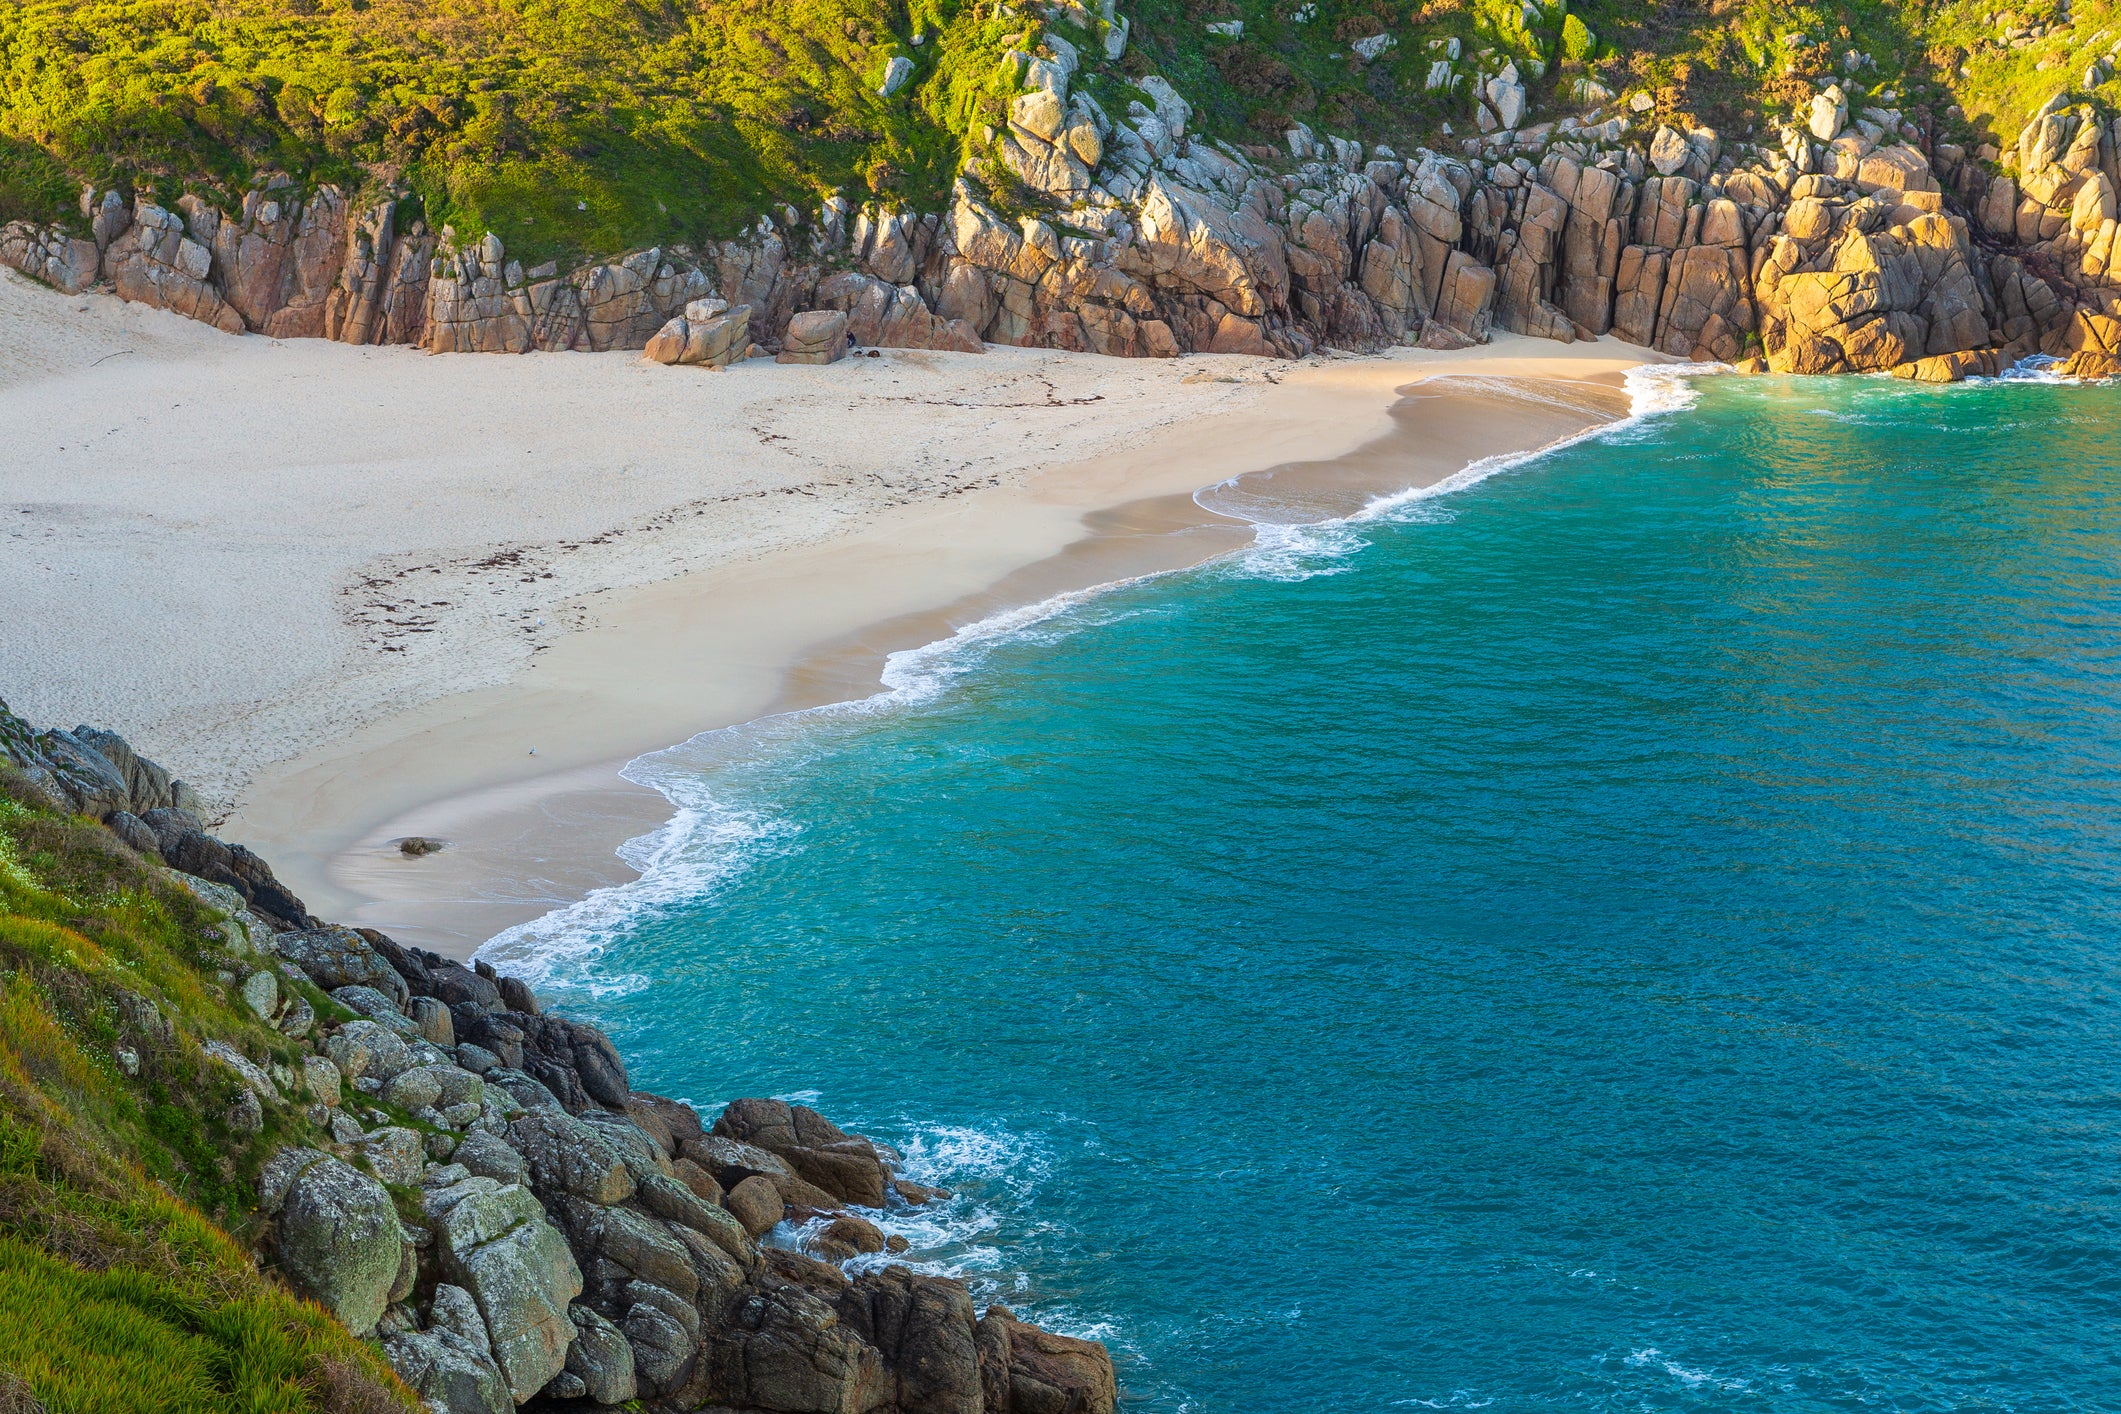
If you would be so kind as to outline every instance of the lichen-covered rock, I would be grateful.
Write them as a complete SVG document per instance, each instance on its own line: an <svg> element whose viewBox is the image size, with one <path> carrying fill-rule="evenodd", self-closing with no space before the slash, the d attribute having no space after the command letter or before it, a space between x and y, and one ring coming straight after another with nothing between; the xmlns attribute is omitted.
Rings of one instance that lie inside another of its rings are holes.
<svg viewBox="0 0 2121 1414"><path fill-rule="evenodd" d="M577 1305L570 1312L577 1334L566 1355L566 1370L581 1380L587 1398L601 1405L619 1405L635 1398L638 1389L632 1347L617 1326L590 1308Z"/></svg>
<svg viewBox="0 0 2121 1414"><path fill-rule="evenodd" d="M401 1379L437 1414L510 1414L517 1405L507 1383L490 1356L449 1330L423 1332L410 1331L387 1334L382 1339L383 1350Z"/></svg>
<svg viewBox="0 0 2121 1414"><path fill-rule="evenodd" d="M389 1193L378 1182L336 1158L310 1151L315 1156L293 1163L277 1220L279 1264L294 1287L318 1301L354 1333L364 1335L373 1330L387 1305L403 1264L404 1235Z"/></svg>
<svg viewBox="0 0 2121 1414"><path fill-rule="evenodd" d="M568 1305L581 1294L584 1280L564 1237L550 1224L534 1195L519 1185L467 1196L441 1218L436 1235L441 1268L451 1281L471 1294L488 1331L493 1357L518 1404L538 1391L565 1367L567 1347L576 1335Z"/></svg>
<svg viewBox="0 0 2121 1414"><path fill-rule="evenodd" d="M329 992L348 986L368 986L386 996L395 1008L401 1010L411 996L404 980L354 929L332 926L281 933L273 941L279 955L299 967L316 985Z"/></svg>
<svg viewBox="0 0 2121 1414"><path fill-rule="evenodd" d="M385 1083L414 1066L414 1056L404 1040L389 1029L372 1021L360 1020L344 1024L325 1041L325 1055L347 1080L371 1079Z"/></svg>
<svg viewBox="0 0 2121 1414"><path fill-rule="evenodd" d="M515 1120L508 1126L507 1141L524 1159L536 1188L542 1193L568 1193L600 1205L618 1204L633 1195L636 1185L623 1156L594 1127L562 1112L538 1109Z"/></svg>

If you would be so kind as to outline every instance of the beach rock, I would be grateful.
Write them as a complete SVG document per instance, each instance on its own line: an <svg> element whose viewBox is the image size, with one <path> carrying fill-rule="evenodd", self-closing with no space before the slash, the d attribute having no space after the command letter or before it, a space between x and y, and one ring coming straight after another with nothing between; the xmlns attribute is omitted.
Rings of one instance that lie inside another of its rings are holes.
<svg viewBox="0 0 2121 1414"><path fill-rule="evenodd" d="M647 357L659 363L724 368L740 359L749 343L752 308L748 305L739 305L722 313L698 320L681 315L671 318L649 342L645 351Z"/></svg>
<svg viewBox="0 0 2121 1414"><path fill-rule="evenodd" d="M243 317L227 303L209 279L213 258L210 248L190 238L182 218L142 197L136 201L129 226L103 251L102 272L121 299L169 310L232 334L245 332Z"/></svg>
<svg viewBox="0 0 2121 1414"><path fill-rule="evenodd" d="M26 221L11 221L0 227L0 263L71 295L87 290L97 280L100 254L94 241L70 235L60 226L40 227Z"/></svg>
<svg viewBox="0 0 2121 1414"><path fill-rule="evenodd" d="M848 317L843 310L814 310L795 315L783 336L783 347L776 361L791 364L829 364L839 361L846 353Z"/></svg>
<svg viewBox="0 0 2121 1414"><path fill-rule="evenodd" d="M888 1176L874 1146L865 1138L849 1135L810 1108L773 1099L745 1099L732 1102L715 1121L714 1134L752 1145L780 1157L796 1174L842 1200L873 1208L883 1207Z"/></svg>
<svg viewBox="0 0 2121 1414"><path fill-rule="evenodd" d="M285 1175L285 1196L278 1209L278 1262L292 1285L330 1310L333 1316L358 1336L371 1332L386 1308L403 1262L404 1237L391 1197L381 1184L336 1158L308 1150L310 1156L293 1164L294 1172Z"/></svg>
<svg viewBox="0 0 2121 1414"><path fill-rule="evenodd" d="M931 308L912 284L895 286L875 276L856 272L840 272L820 281L815 296L821 308L842 311L847 315L846 334L854 343L870 347L935 349L978 353L985 349L977 330L992 310L983 293L959 300L978 314L978 319L952 318ZM952 267L960 284L977 277L977 272L966 266Z"/></svg>
<svg viewBox="0 0 2121 1414"><path fill-rule="evenodd" d="M536 1198L522 1186L509 1186L490 1193L475 1193L458 1202L440 1222L436 1236L442 1272L472 1296L488 1332L493 1358L518 1404L537 1392L565 1367L567 1349L577 1333L568 1306L583 1290L583 1278L564 1237L548 1221Z"/></svg>

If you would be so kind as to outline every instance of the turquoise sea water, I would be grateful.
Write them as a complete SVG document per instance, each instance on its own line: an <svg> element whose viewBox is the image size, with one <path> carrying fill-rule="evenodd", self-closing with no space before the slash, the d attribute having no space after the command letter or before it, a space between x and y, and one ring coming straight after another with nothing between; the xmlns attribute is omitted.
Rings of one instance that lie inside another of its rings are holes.
<svg viewBox="0 0 2121 1414"><path fill-rule="evenodd" d="M539 960L544 987L615 1034L639 1084L711 1105L741 1094L789 1094L906 1149L913 1175L961 1190L939 1213L888 1215L922 1262L1115 1350L1130 1411L1244 1414L1390 1409L2051 1411L2121 1407L2121 390L2017 383L1928 390L1886 380L1701 379L1698 403L1354 523L1265 530L1259 549L902 654L879 701L714 733L635 766L687 808L641 855L649 875L494 945Z"/></svg>

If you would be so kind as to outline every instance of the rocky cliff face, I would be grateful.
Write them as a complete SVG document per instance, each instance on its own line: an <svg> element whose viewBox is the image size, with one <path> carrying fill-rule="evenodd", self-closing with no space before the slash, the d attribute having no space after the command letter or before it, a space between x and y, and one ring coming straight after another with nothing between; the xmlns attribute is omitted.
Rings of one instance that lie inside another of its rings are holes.
<svg viewBox="0 0 2121 1414"><path fill-rule="evenodd" d="M1932 144L1895 109L1872 104L1850 118L1848 96L1831 86L1774 143L1728 152L1713 131L1642 130L1627 103L1526 127L1524 87L1511 72L1481 79L1483 137L1411 156L1292 128L1284 155L1201 138L1187 100L1161 78L1141 79L1122 114L1077 88L1078 52L1055 35L1003 62L1019 94L988 156L940 213L850 209L836 197L808 217L788 207L714 249L649 250L566 274L513 261L494 234L473 243L398 222L391 202L357 211L332 187L299 199L282 178L264 184L231 216L187 199L178 213L112 193L84 203L94 241L16 224L0 232L0 260L71 291L103 278L121 295L236 330L486 352L650 347L659 360L714 365L782 349L795 314L838 310L859 344L973 350L986 341L1145 358L1200 351L1300 356L1322 346L1361 351L1414 341L1441 348L1485 340L1491 328L1565 341L1607 335L1670 354L1798 373L1883 370L1946 379L2046 352L2087 377L2114 371L2121 346L2121 277L2113 270L2121 124L2059 95L2026 126L2000 174L1948 144ZM999 180L1035 191L1048 214L1007 219L980 192ZM743 330L692 331L741 309Z"/></svg>
<svg viewBox="0 0 2121 1414"><path fill-rule="evenodd" d="M512 1409L727 1409L826 1414L1111 1414L1117 1389L1105 1347L1026 1325L1000 1304L979 1313L963 1284L887 1262L903 1245L872 1219L950 1197L902 1178L890 1148L845 1132L809 1108L766 1099L736 1100L710 1121L683 1103L632 1089L623 1059L598 1029L546 1013L523 982L314 919L250 851L215 840L189 811L189 790L112 735L87 728L36 733L0 705L0 754L57 808L92 816L219 911L228 944L253 970L230 983L258 1017L309 1049L300 1073L273 1073L221 1042L206 1051L241 1083L231 1127L257 1134L272 1112L303 1109L329 1145L283 1149L266 1164L259 1186L264 1248L286 1280L385 1351L408 1386L441 1414L505 1414ZM291 983L298 978L326 991L344 1020L322 1019Z"/></svg>

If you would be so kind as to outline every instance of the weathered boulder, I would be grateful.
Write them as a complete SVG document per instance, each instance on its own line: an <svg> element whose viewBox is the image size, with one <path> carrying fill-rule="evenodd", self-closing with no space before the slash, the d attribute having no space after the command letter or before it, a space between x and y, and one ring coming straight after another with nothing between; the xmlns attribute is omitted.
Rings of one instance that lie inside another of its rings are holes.
<svg viewBox="0 0 2121 1414"><path fill-rule="evenodd" d="M891 1387L879 1352L847 1327L830 1299L771 1270L734 1303L723 1324L710 1333L711 1384L719 1401L734 1407L783 1411L787 1414L838 1414L842 1411L877 1409L884 1404Z"/></svg>
<svg viewBox="0 0 2121 1414"><path fill-rule="evenodd" d="M413 1067L415 1058L404 1040L388 1028L373 1021L361 1020L346 1023L325 1040L325 1055L348 1080L368 1078L384 1083Z"/></svg>
<svg viewBox="0 0 2121 1414"><path fill-rule="evenodd" d="M977 321L948 318L930 308L912 284L894 286L877 277L856 272L840 272L819 282L815 296L821 308L846 312L846 336L866 347L894 347L983 352ZM975 274L971 267L961 267L969 278Z"/></svg>
<svg viewBox="0 0 2121 1414"><path fill-rule="evenodd" d="M883 1207L889 1177L874 1146L866 1139L848 1134L808 1107L770 1099L745 1099L732 1102L715 1121L714 1134L759 1147L783 1159L796 1174L844 1201L871 1207Z"/></svg>
<svg viewBox="0 0 2121 1414"><path fill-rule="evenodd" d="M440 1330L425 1332L408 1331L386 1334L381 1341L386 1355L402 1380L431 1408L442 1414L511 1414L517 1404L505 1380L489 1354L474 1347L452 1331Z"/></svg>
<svg viewBox="0 0 2121 1414"><path fill-rule="evenodd" d="M532 1184L542 1193L568 1193L600 1205L618 1204L633 1195L637 1184L623 1157L596 1128L562 1112L538 1109L513 1120L508 1127L507 1141L522 1156L530 1172Z"/></svg>
<svg viewBox="0 0 2121 1414"><path fill-rule="evenodd" d="M103 250L102 271L121 298L174 312L231 333L245 332L243 317L226 302L209 278L213 259L211 249L188 236L183 218L141 197L135 204L130 225Z"/></svg>
<svg viewBox="0 0 2121 1414"><path fill-rule="evenodd" d="M748 1225L730 1211L704 1200L678 1179L648 1172L639 1177L637 1195L643 1207L666 1222L680 1224L707 1237L738 1263L748 1266L756 1260L756 1246L747 1238L758 1234L747 1232Z"/></svg>
<svg viewBox="0 0 2121 1414"><path fill-rule="evenodd" d="M828 364L836 362L845 356L847 346L848 316L844 310L814 310L797 314L791 319L783 337L783 348L777 356L777 362L789 364Z"/></svg>
<svg viewBox="0 0 2121 1414"><path fill-rule="evenodd" d="M371 1332L386 1308L403 1263L405 1242L402 1228L388 1192L376 1181L338 1159L313 1151L293 1151L299 1156L286 1176L285 1196L278 1209L278 1262L293 1286L318 1301L358 1336Z"/></svg>
<svg viewBox="0 0 2121 1414"><path fill-rule="evenodd" d="M410 1184L418 1181L426 1159L424 1142L418 1130L402 1126L385 1126L356 1141L355 1148L380 1180L389 1184Z"/></svg>
<svg viewBox="0 0 2121 1414"><path fill-rule="evenodd" d="M274 947L281 957L295 964L318 986L329 992L348 986L368 986L381 993L400 1011L411 998L405 980L376 952L360 934L349 928L329 926L282 933L274 938Z"/></svg>
<svg viewBox="0 0 2121 1414"><path fill-rule="evenodd" d="M93 285L98 275L99 253L94 241L69 235L61 226L40 227L25 221L11 221L0 227L0 263L69 294L78 294Z"/></svg>
<svg viewBox="0 0 2121 1414"><path fill-rule="evenodd" d="M722 368L741 359L750 343L751 305L739 305L718 313L701 312L696 319L691 311L670 319L648 343L644 356L658 363Z"/></svg>
<svg viewBox="0 0 2121 1414"><path fill-rule="evenodd" d="M889 1407L926 1414L982 1414L984 1400L971 1297L961 1282L916 1273L905 1267L891 1267L853 1279L835 1302L845 1326L878 1352L889 1389ZM1014 1406L1027 1411L1039 1407L1028 1402Z"/></svg>
<svg viewBox="0 0 2121 1414"><path fill-rule="evenodd" d="M1006 1306L991 1304L979 1324L983 1360L1001 1359L1007 1372L1009 1394L1005 1408L1015 1411L1079 1411L1083 1414L1111 1414L1116 1405L1116 1376L1104 1344L1064 1336L1018 1321Z"/></svg>
<svg viewBox="0 0 2121 1414"><path fill-rule="evenodd" d="M565 1367L567 1347L577 1334L568 1306L583 1290L583 1276L563 1235L547 1221L542 1207L526 1188L511 1185L494 1192L472 1194L453 1206L436 1229L442 1272L473 1297L489 1335L493 1357L518 1404L538 1391Z"/></svg>
<svg viewBox="0 0 2121 1414"><path fill-rule="evenodd" d="M727 1193L723 1201L725 1206L753 1237L761 1236L780 1222L783 1210L783 1201L779 1192L767 1177L755 1175L741 1181Z"/></svg>
<svg viewBox="0 0 2121 1414"><path fill-rule="evenodd" d="M587 1398L600 1405L621 1405L634 1398L638 1390L632 1349L623 1332L611 1322L590 1308L577 1305L569 1312L576 1328L576 1338L567 1351L566 1369L582 1380Z"/></svg>

